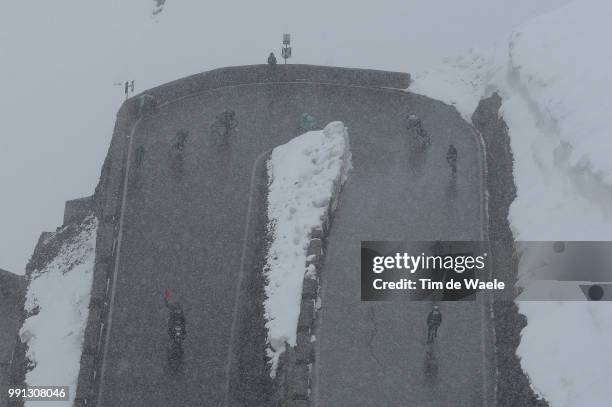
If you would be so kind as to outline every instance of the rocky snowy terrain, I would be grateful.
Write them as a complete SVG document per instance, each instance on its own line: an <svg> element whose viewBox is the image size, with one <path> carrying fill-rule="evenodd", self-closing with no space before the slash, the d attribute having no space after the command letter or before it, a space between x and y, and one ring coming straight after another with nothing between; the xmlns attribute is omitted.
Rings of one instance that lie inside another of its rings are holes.
<svg viewBox="0 0 612 407"><path fill-rule="evenodd" d="M609 113L612 109L612 99L607 95L612 86L612 55L607 44L611 33L612 4L599 0L574 1L557 10L533 19L510 34L507 41L487 50L470 50L462 57L448 60L438 69L416 75L412 90L453 104L468 121L482 97L498 92L502 98L501 114L508 125L514 159L514 176L517 187L517 197L510 209L510 221L515 240L610 240L612 236L612 169ZM612 337L612 306L608 303L558 302L519 302L520 311L527 316L529 325L523 330L518 354L535 390L554 406L606 405L612 395L609 384L612 373L612 353L608 350Z"/></svg>
<svg viewBox="0 0 612 407"><path fill-rule="evenodd" d="M52 239L63 240L56 255L43 267L32 272L32 278L27 289L25 309L28 316L20 331L21 340L27 344L27 356L32 368L26 374L26 384L33 386L69 386L69 401L59 402L46 402L45 405L70 406L76 388L85 327L88 317L94 266L97 220L92 214L77 227L72 225L51 234L43 244L53 244ZM34 400L25 404L38 405Z"/></svg>

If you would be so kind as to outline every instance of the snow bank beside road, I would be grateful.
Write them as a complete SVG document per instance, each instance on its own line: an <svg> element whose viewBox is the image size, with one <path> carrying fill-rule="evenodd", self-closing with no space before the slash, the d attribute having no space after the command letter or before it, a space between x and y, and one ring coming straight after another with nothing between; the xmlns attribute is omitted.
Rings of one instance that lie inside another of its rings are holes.
<svg viewBox="0 0 612 407"><path fill-rule="evenodd" d="M529 374L534 388L549 401L551 407L576 407L609 405L612 392L610 385L612 374L612 353L609 348L612 338L612 304L588 302L539 302L519 302L520 311L528 317L528 326L523 330L518 351L523 369Z"/></svg>
<svg viewBox="0 0 612 407"><path fill-rule="evenodd" d="M274 373L280 354L284 351L286 342L291 346L295 345L297 324L299 315L303 280L306 271L307 249L313 230L322 229L325 216L330 209L330 202L337 188L346 181L351 165L351 157L348 133L342 122L332 122L322 130L308 132L273 150L267 169L270 182L268 196L268 212L269 226L272 239L266 260L264 272L267 280L265 309L270 346Z"/></svg>
<svg viewBox="0 0 612 407"><path fill-rule="evenodd" d="M496 90L503 97L501 112L508 126L515 161L514 174L518 192L509 216L516 240L612 240L612 140L610 136L612 101L609 93L612 88L612 61L608 41L612 34L612 3L601 0L584 0L571 3L555 11L537 18L516 30L505 44L484 52L470 51L466 57L448 61L438 70L414 76L413 90L455 105L464 118L469 119L480 98ZM612 390L608 384L612 375L612 353L608 350L612 339L612 305L591 303L519 303L520 311L527 316L529 325L524 329L518 353L535 389L554 406L607 405L612 397Z"/></svg>
<svg viewBox="0 0 612 407"><path fill-rule="evenodd" d="M612 235L612 162L609 158L610 145L608 112L612 111L612 99L606 93L612 86L612 58L605 50L611 29L607 23L612 17L612 4L599 0L586 0L572 3L553 12L539 17L515 31L505 44L481 51L471 50L463 57L446 60L444 65L436 70L414 75L415 82L410 89L454 105L468 122L480 99L496 91L503 97L502 113L508 126L515 160L515 179L519 195L511 209L511 220L516 240L607 240ZM581 213L581 220L568 223L576 213Z"/></svg>
<svg viewBox="0 0 612 407"><path fill-rule="evenodd" d="M512 35L508 46L507 69L503 113L510 128L517 164L515 173L519 189L519 198L512 207L511 218L519 239L566 240L609 240L612 236L612 161L609 157L612 146L609 133L612 102L607 90L612 89L612 60L607 39L612 33L609 22L612 17L612 3L600 0L588 0L572 3L554 12L537 18Z"/></svg>
<svg viewBox="0 0 612 407"><path fill-rule="evenodd" d="M58 402L44 402L45 405L70 406L74 398L77 384L84 332L89 312L90 294L93 278L97 224L96 218L92 215L85 219L81 225L78 234L64 243L56 257L42 269L34 271L27 290L25 308L28 313L34 314L26 319L20 333L21 339L28 344L27 357L34 363L34 369L26 373L26 384L31 385L46 385L69 386L70 401ZM26 402L26 405L38 406L40 402Z"/></svg>
<svg viewBox="0 0 612 407"><path fill-rule="evenodd" d="M500 69L495 64L496 60L486 53L473 49L469 49L466 55L453 58L447 58L443 61L443 65L433 70L417 73L413 77L414 82L408 89L412 92L426 95L456 107L459 112L466 121L471 122L471 117L481 99L489 89L494 90L488 84L492 76Z"/></svg>

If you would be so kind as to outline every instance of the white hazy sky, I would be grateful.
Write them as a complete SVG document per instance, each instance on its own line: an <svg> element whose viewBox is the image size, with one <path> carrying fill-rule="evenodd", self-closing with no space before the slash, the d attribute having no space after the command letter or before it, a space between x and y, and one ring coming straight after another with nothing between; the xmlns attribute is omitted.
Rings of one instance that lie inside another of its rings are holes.
<svg viewBox="0 0 612 407"><path fill-rule="evenodd" d="M4 3L0 15L0 267L22 274L41 231L52 231L61 224L64 201L93 193L110 140L116 112L122 100L122 88L113 86L114 82L135 78L137 92L183 76L223 66L264 63L269 52L278 51L282 32L292 32L293 54L291 62L418 72L434 66L444 57L457 55L471 47L482 47L502 39L514 27L534 16L565 4L570 0L382 0L377 2L356 0L260 1L224 1L168 0L163 12L153 17L153 0L107 0L103 1L57 0L53 1L13 1Z"/></svg>

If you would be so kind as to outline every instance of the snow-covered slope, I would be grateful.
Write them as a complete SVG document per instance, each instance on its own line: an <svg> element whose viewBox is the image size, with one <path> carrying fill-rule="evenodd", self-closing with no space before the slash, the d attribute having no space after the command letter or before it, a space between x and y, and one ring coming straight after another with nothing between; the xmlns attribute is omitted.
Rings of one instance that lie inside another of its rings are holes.
<svg viewBox="0 0 612 407"><path fill-rule="evenodd" d="M25 308L31 316L25 320L20 333L22 341L27 342L28 348L27 357L32 361L34 368L26 374L26 384L31 385L46 385L69 386L70 402L46 402L45 405L70 406L74 398L79 370L84 332L89 312L89 306L94 267L97 220L92 214L82 222L76 235L64 242L55 258L40 270L34 270L27 290ZM37 406L39 402L27 402L26 405Z"/></svg>
<svg viewBox="0 0 612 407"><path fill-rule="evenodd" d="M470 50L466 56L447 61L441 69L416 75L412 90L453 103L468 121L480 98L497 90L503 98L502 114L509 127L516 162L515 173L519 196L512 208L511 217L516 239L559 240L563 239L606 240L612 235L612 160L607 158L611 148L607 117L612 108L612 99L606 93L612 86L612 53L607 45L606 24L612 16L612 4L599 0L586 0L572 3L556 11L537 18L514 32L506 43L485 51ZM581 213L581 220L568 225L567 221L576 212Z"/></svg>
<svg viewBox="0 0 612 407"><path fill-rule="evenodd" d="M470 50L465 57L447 61L438 70L415 75L412 90L453 104L468 121L481 97L497 90L503 98L502 113L508 126L515 160L514 172L518 195L511 208L510 220L516 240L612 240L612 140L609 117L612 110L612 52L608 44L612 34L612 3L602 0L580 0L534 19L511 34L507 42L485 51ZM519 303L520 310L528 317L529 325L524 329L518 353L535 389L554 406L608 405L612 396L612 352L608 349L612 339L612 305L608 303L537 303Z"/></svg>
<svg viewBox="0 0 612 407"><path fill-rule="evenodd" d="M268 216L272 240L268 251L264 273L267 280L265 309L269 339L271 346L270 355L272 359L274 373L279 355L285 350L285 342L294 347L296 341L296 332L301 300L303 279L306 272L307 249L312 232L316 229L322 229L322 225L335 191L335 186L344 184L351 166L351 157L348 133L342 122L331 122L322 130L308 132L273 150L267 169L270 182L268 196Z"/></svg>

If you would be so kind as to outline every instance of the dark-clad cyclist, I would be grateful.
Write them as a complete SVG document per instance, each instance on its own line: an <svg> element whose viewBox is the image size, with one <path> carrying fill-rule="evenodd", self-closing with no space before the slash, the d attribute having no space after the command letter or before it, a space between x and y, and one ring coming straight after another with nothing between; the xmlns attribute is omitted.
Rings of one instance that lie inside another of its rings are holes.
<svg viewBox="0 0 612 407"><path fill-rule="evenodd" d="M164 294L165 306L169 309L168 328L168 333L171 338L176 341L175 332L176 328L180 329L181 338L179 339L182 340L186 335L186 322L184 314L182 308L178 302L174 302L170 300L170 293L167 289Z"/></svg>
<svg viewBox="0 0 612 407"><path fill-rule="evenodd" d="M455 174L457 170L457 151L454 145L452 144L451 143L447 151L446 158L446 159L448 163L451 168L452 173Z"/></svg>
<svg viewBox="0 0 612 407"><path fill-rule="evenodd" d="M428 336L427 343L433 343L435 338L437 337L437 331L442 322L442 315L437 305L434 305L432 311L427 315Z"/></svg>

